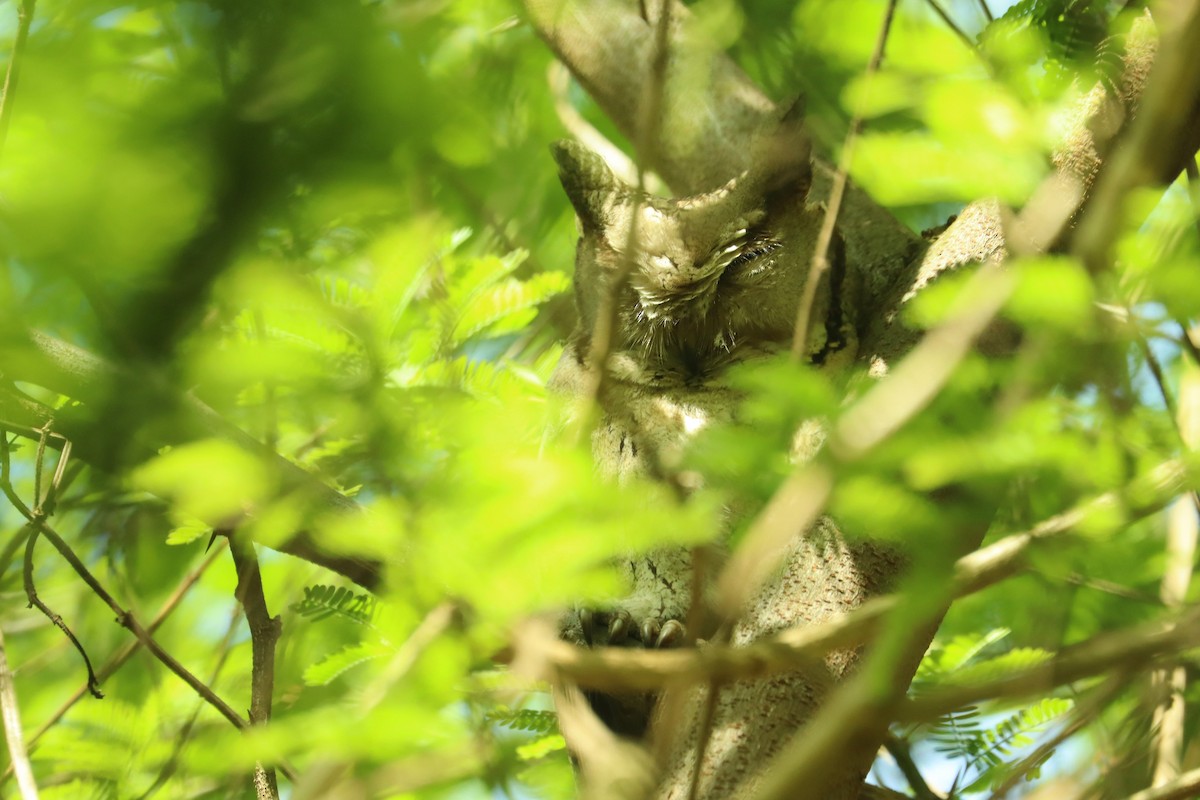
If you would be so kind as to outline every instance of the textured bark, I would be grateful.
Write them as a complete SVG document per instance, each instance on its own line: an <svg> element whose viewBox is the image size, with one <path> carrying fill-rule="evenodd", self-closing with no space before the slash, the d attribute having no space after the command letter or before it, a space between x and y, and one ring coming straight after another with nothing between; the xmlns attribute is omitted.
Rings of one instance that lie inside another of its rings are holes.
<svg viewBox="0 0 1200 800"><path fill-rule="evenodd" d="M810 670L722 687L712 708L711 734L698 774L695 768L697 730L703 727L705 689L690 689L685 701L667 705L665 728L677 732L657 798L688 798L693 774L699 775L698 798L747 797L760 785L760 772L813 716L825 698L853 669L860 655L856 652L838 652ZM899 309L939 276L973 263L1003 260L1010 245L1010 221L997 203L987 199L970 205L929 248L862 192L852 187L838 222L846 242L847 260L858 268L865 284L859 319L864 336L858 353L874 375L883 375L920 340L920 332L907 330L898 322ZM661 142L652 150L649 164L680 194L712 189L748 167L752 140L782 116L742 72L693 34L685 8L675 5ZM826 517L810 532L799 530L779 576L761 591L732 634L734 644L748 643L783 628L822 622L892 587L903 570L905 558L889 546L868 542L848 543ZM542 37L628 137L638 142L639 106L653 53L651 20L643 19L637 3L611 0L525 0L529 16ZM1110 98L1100 86L1088 96L1055 158L1060 178L1082 200L1097 180L1110 138L1123 127L1141 95L1155 52L1156 35L1146 16L1130 38L1119 98ZM824 788L808 787L805 796L843 800L871 794L862 782L886 727L863 725L829 770ZM906 685L933 634L936 618L926 630L915 631L892 673ZM829 168L815 162L815 200L828 191ZM983 534L983 525L966 535L972 548ZM1010 345L999 333L990 344L998 350ZM1045 239L1030 235L1027 240L1045 246ZM1182 110L1194 118L1195 108Z"/></svg>

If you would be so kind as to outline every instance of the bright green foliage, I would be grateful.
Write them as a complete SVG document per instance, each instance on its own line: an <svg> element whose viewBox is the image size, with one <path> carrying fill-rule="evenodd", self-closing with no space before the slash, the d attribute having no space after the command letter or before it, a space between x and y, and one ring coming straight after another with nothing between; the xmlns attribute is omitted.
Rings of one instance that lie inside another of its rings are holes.
<svg viewBox="0 0 1200 800"><path fill-rule="evenodd" d="M552 712L535 709L525 709L513 710L501 707L489 715L489 719L497 724L516 730L545 734L556 730L555 716Z"/></svg>
<svg viewBox="0 0 1200 800"><path fill-rule="evenodd" d="M1004 767L1012 756L1028 749L1040 734L1075 707L1071 699L1048 697L999 720L982 721L978 711L972 707L950 714L940 720L931 728L930 735L935 751L953 759L964 761L966 765L961 775L974 778L965 782L959 791L965 795L994 789L1007 776ZM1043 757L1047 759L1053 756L1052 750Z"/></svg>
<svg viewBox="0 0 1200 800"><path fill-rule="evenodd" d="M377 599L370 593L356 593L342 586L315 585L304 588L304 600L291 604L290 609L300 615L318 620L337 614L358 622L370 623L374 617L377 610Z"/></svg>
<svg viewBox="0 0 1200 800"><path fill-rule="evenodd" d="M1003 713L1001 709L970 706L947 714L914 733L919 740L928 739L935 751L962 764L955 782L964 795L993 789L1008 776L1005 767L1014 757L1026 754L1039 735L1056 721L1074 709L1073 699L1052 696L1043 698L1012 713ZM991 658L982 654L1010 635L1010 630L998 628L979 635L969 634L957 636L945 644L934 643L919 667L913 689L919 695L923 688L946 685L968 685L1011 675L1047 660L1051 654L1037 648L1014 648ZM1052 755L1052 751L1041 756L1044 761Z"/></svg>

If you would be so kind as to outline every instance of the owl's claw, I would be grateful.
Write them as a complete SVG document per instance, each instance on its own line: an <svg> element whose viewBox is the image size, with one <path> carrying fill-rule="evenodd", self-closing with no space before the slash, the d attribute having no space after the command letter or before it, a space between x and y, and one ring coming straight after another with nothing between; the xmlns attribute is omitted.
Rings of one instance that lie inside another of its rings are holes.
<svg viewBox="0 0 1200 800"><path fill-rule="evenodd" d="M608 643L610 646L619 644L626 639L630 631L634 626L632 617L627 611L621 610L614 613L609 625L608 634Z"/></svg>
<svg viewBox="0 0 1200 800"><path fill-rule="evenodd" d="M649 649L660 649L681 646L686 640L686 628L680 621L673 619L647 618L638 622L631 613L625 610L599 611L588 609L577 609L576 615L583 644L589 647L604 646L639 646Z"/></svg>
<svg viewBox="0 0 1200 800"><path fill-rule="evenodd" d="M660 649L673 647L682 644L686 639L686 628L677 620L672 619L665 622L657 637L653 640L654 644L653 646ZM646 639L647 643L652 640Z"/></svg>
<svg viewBox="0 0 1200 800"><path fill-rule="evenodd" d="M585 643L588 647L594 646L594 639L593 634L596 622L594 612L590 609L579 609L577 615L579 623Z"/></svg>

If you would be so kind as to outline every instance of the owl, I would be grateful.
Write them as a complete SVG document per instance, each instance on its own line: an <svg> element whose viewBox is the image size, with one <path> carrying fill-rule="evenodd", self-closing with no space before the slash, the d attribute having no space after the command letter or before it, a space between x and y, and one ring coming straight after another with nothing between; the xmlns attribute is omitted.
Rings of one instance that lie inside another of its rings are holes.
<svg viewBox="0 0 1200 800"><path fill-rule="evenodd" d="M560 142L552 147L561 181L580 222L574 281L578 325L551 379L551 389L568 396L594 390L593 337L611 295L616 320L598 401L603 415L592 435L593 454L600 474L621 481L637 476L667 478L687 492L700 478L679 472L681 456L689 440L707 425L732 419L740 397L722 381L730 365L791 349L797 315L825 210L808 202L811 173L807 149L794 137L774 137L758 148L751 169L718 189L696 196L668 199L637 191L617 178L600 157L575 142ZM633 591L614 607L570 613L562 622L563 637L584 645L670 647L705 632L685 629L693 590L691 551L667 549L624 560L622 568ZM853 308L854 277L845 263L840 237L834 237L827 270L816 292L807 339L809 360L819 365L853 356L856 334L848 309ZM618 733L636 737L644 731L653 705L652 697L593 695L590 699L601 718Z"/></svg>
<svg viewBox="0 0 1200 800"><path fill-rule="evenodd" d="M696 385L713 381L732 363L790 347L800 301L824 209L806 202L812 176L806 150L761 157L759 166L709 193L680 199L667 199L636 191L619 180L598 156L576 143L563 140L552 147L563 186L578 216L581 232L575 264L575 293L579 322L572 344L577 358L585 358L603 298L621 272L632 266L617 298L618 324L612 348L620 374L635 370L627 379ZM830 295L841 295L846 272L840 237L835 237L829 256L831 268L817 296L812 318L824 320L823 330L809 331L810 357L817 364L850 345L840 303L830 304Z"/></svg>

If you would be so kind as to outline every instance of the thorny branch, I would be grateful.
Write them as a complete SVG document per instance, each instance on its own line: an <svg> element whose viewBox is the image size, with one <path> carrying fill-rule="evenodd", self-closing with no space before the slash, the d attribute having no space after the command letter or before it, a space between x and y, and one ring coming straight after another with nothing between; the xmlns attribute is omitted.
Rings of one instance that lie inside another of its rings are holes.
<svg viewBox="0 0 1200 800"><path fill-rule="evenodd" d="M23 565L24 589L30 607L35 607L63 632L81 656L86 668L88 689L93 697L100 699L104 697L89 657L82 644L60 616L38 598L33 578L34 562L33 556L38 536L42 529L38 522L31 521L28 526L29 534L26 540Z"/></svg>

